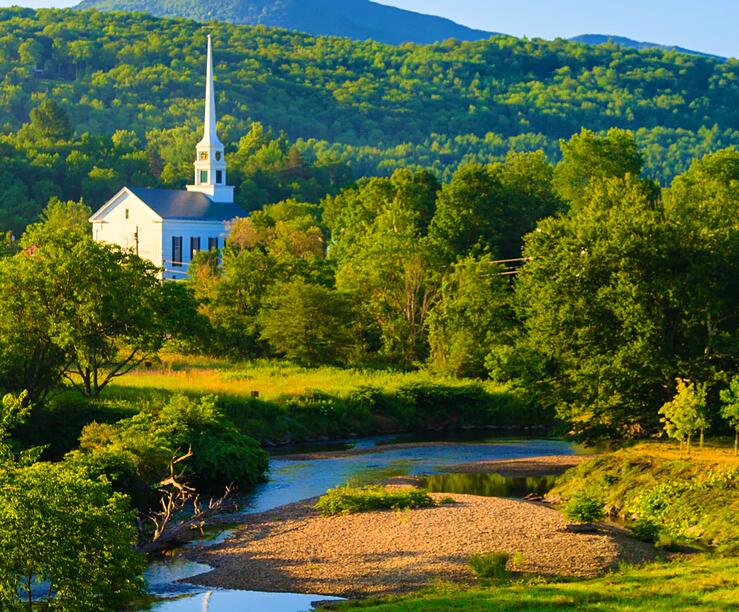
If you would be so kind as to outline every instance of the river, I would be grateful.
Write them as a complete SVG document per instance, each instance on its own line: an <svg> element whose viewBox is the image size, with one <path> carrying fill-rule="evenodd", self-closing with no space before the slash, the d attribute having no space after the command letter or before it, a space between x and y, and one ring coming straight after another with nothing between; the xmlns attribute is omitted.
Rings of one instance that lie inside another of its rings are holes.
<svg viewBox="0 0 739 612"><path fill-rule="evenodd" d="M288 455L275 455L269 461L268 481L261 484L239 499L241 514L258 513L320 495L328 489L349 482L361 484L400 475L430 475L446 473L451 465L473 462L568 454L576 452L572 445L564 441L526 439L520 440L480 437L476 440L447 438L444 445L420 442L415 438L383 436L352 441L350 446L364 453L311 459L292 460ZM320 595L292 593L271 593L210 589L177 581L208 571L208 566L176 558L151 563L146 573L152 595L168 598L147 608L159 612L301 612L311 610L314 601L336 599ZM230 532L225 530L209 534L205 540L215 542L228 538ZM387 443L417 441L415 446L400 448L387 447Z"/></svg>

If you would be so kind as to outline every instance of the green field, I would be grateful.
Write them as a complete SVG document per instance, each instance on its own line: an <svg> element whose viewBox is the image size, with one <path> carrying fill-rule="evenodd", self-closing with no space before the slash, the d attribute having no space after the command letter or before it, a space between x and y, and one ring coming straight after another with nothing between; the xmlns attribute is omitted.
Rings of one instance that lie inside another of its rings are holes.
<svg viewBox="0 0 739 612"><path fill-rule="evenodd" d="M347 603L337 609L365 609L380 612L427 612L459 610L470 612L493 610L534 610L538 611L567 609L620 611L645 610L661 611L696 610L736 610L739 606L739 565L736 558L725 558L698 555L674 561L626 568L593 580L566 582L548 582L536 579L493 584L469 590L445 584L410 597Z"/></svg>

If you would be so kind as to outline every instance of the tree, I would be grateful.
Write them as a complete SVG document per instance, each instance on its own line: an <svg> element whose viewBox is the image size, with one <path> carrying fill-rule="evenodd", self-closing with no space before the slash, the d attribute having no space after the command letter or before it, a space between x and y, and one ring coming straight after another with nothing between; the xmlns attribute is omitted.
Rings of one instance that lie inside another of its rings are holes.
<svg viewBox="0 0 739 612"><path fill-rule="evenodd" d="M67 251L53 258L57 275L67 279L72 299L67 302L63 311L52 323L54 343L65 352L69 361L64 373L65 378L85 396L96 397L115 378L126 374L161 348L170 330L161 315L163 291L155 267L136 255L88 238L70 246Z"/></svg>
<svg viewBox="0 0 739 612"><path fill-rule="evenodd" d="M426 321L438 293L438 255L427 234L428 219L432 215L436 181L426 172L415 173L396 171L390 178L361 180L357 186L327 200L324 218L332 233L332 243L328 253L337 266L336 281L338 289L352 294L361 306L360 320L370 320L365 332L372 349L378 350L384 358L407 367L424 360L428 351Z"/></svg>
<svg viewBox="0 0 739 612"><path fill-rule="evenodd" d="M672 333L669 327L677 320L668 289L679 274L670 266L675 240L670 227L664 223L659 202L654 201L636 178L610 179L593 190L587 204L566 214L540 221L538 228L526 237L524 252L531 260L516 277L514 306L517 314L525 328L516 351L527 356L526 361L538 369L537 382L530 392L553 408L583 436L639 435L657 428L656 410L665 400L665 384L674 378L677 359L671 351Z"/></svg>
<svg viewBox="0 0 739 612"><path fill-rule="evenodd" d="M623 178L628 174L636 177L642 172L643 160L632 133L618 129L610 129L604 137L584 128L580 133L573 136L569 141L561 143L562 159L556 166L554 174L554 185L560 197L575 207L583 205L587 201L589 187L610 178Z"/></svg>
<svg viewBox="0 0 739 612"><path fill-rule="evenodd" d="M4 296L4 308L0 310L0 383L10 390L18 391L27 389L33 402L43 401L59 382L62 377L86 396L96 397L114 378L125 374L159 349L172 330L173 320L163 300L169 293L158 280L156 268L133 254L94 241L78 229L55 228L42 223L33 227L23 243L35 240L27 249L12 257L0 260L0 290ZM177 321L185 315L177 313Z"/></svg>
<svg viewBox="0 0 739 612"><path fill-rule="evenodd" d="M11 257L0 258L0 388L15 393L28 392L29 401L36 405L43 404L62 379L64 368L67 362L65 353L54 340L52 322L61 315L64 308L65 294L68 289L57 276L47 274L41 270L41 260L33 257L34 250L24 250Z"/></svg>
<svg viewBox="0 0 739 612"><path fill-rule="evenodd" d="M436 211L430 229L430 237L445 254L449 261L471 254L479 254L489 251L497 253L502 238L505 221L504 186L491 168L478 164L469 164L459 168L454 174L450 183L444 186L439 194Z"/></svg>
<svg viewBox="0 0 739 612"><path fill-rule="evenodd" d="M686 379L676 378L677 389L674 398L663 405L659 412L662 416L661 420L664 424L664 429L668 436L679 441L681 450L686 443L688 455L690 455L692 438L697 431L702 431L708 427L708 422L705 414L706 402L706 389L705 385L696 384Z"/></svg>
<svg viewBox="0 0 739 612"><path fill-rule="evenodd" d="M307 365L330 364L345 364L356 350L355 319L353 304L349 295L321 286L308 283L298 277L290 282L277 284L266 301L262 317L262 339L269 343L274 351L288 358Z"/></svg>
<svg viewBox="0 0 739 612"><path fill-rule="evenodd" d="M12 447L7 441L15 427L24 422L24 421L30 413L31 406L27 399L27 392L23 392L18 395L8 394L4 395L0 401L0 469L2 469L2 465L13 458Z"/></svg>
<svg viewBox="0 0 739 612"><path fill-rule="evenodd" d="M721 416L728 421L731 426L735 431L734 448L735 455L739 454L739 375L732 378L728 388L720 391L720 398L723 404L721 411Z"/></svg>
<svg viewBox="0 0 739 612"><path fill-rule="evenodd" d="M45 241L53 241L56 237L71 233L77 235L81 238L90 234L90 225L88 220L92 214L91 209L82 201L63 201L56 197L51 199L47 205L41 213L39 221L28 226L23 236L22 245L27 248L37 247Z"/></svg>
<svg viewBox="0 0 739 612"><path fill-rule="evenodd" d="M511 327L510 288L508 281L500 275L502 268L493 262L489 255L477 259L471 256L458 261L442 281L438 301L429 314L428 321L431 366L440 373L460 377L482 377L486 374L485 359L492 345L500 342L504 333Z"/></svg>
<svg viewBox="0 0 739 612"><path fill-rule="evenodd" d="M50 596L52 605L60 605L64 610L89 611L119 608L143 593L143 584L140 575L146 564L145 558L134 552L137 537L134 518L125 495L112 492L106 482L89 480L85 474L61 464L37 463L29 467L5 465L0 474L0 521L4 527L0 531L0 606L4 609L17 609L24 600L30 610L36 600L33 587L48 581L44 594Z"/></svg>
<svg viewBox="0 0 739 612"><path fill-rule="evenodd" d="M665 211L668 219L675 229L675 246L672 266L680 273L675 275L674 299L680 311L679 337L683 355L682 372L689 372L692 378L710 382L722 380L724 372L729 376L739 369L739 285L736 281L739 276L739 151L724 150L695 161L687 172L677 177L665 195Z"/></svg>
<svg viewBox="0 0 739 612"><path fill-rule="evenodd" d="M40 138L54 142L60 141L69 140L73 133L69 116L65 109L52 99L45 99L35 108L30 111L30 127L32 132Z"/></svg>

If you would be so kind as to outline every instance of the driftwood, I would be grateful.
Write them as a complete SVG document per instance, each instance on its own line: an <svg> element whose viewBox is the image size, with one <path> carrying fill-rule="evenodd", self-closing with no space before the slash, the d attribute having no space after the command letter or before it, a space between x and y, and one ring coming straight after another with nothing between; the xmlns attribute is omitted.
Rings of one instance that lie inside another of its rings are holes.
<svg viewBox="0 0 739 612"><path fill-rule="evenodd" d="M169 467L169 476L159 483L160 501L160 508L141 515L144 519L148 519L154 526L148 542L139 546L138 551L145 553L151 553L170 547L186 538L193 530L198 530L203 536L203 529L208 518L226 510L228 500L235 490L232 485L227 486L223 495L219 498L211 498L206 507L201 504L200 496L195 489L182 480L183 474L177 472L176 466L193 455L191 448L184 455L172 457ZM143 528L143 520L139 519L139 532L149 532ZM185 513L185 508L191 504L192 509Z"/></svg>

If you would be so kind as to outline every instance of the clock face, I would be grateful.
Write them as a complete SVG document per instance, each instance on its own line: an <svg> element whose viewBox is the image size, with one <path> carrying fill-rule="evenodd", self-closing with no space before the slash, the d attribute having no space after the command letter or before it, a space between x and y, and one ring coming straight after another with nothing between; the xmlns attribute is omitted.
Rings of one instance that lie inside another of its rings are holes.
<svg viewBox="0 0 739 612"><path fill-rule="evenodd" d="M222 152L218 151L215 153L215 157L217 161L220 161L221 159L221 153Z"/></svg>
<svg viewBox="0 0 739 612"><path fill-rule="evenodd" d="M201 152L200 155L200 160L202 160L204 161L208 159L208 153L206 152Z"/></svg>

